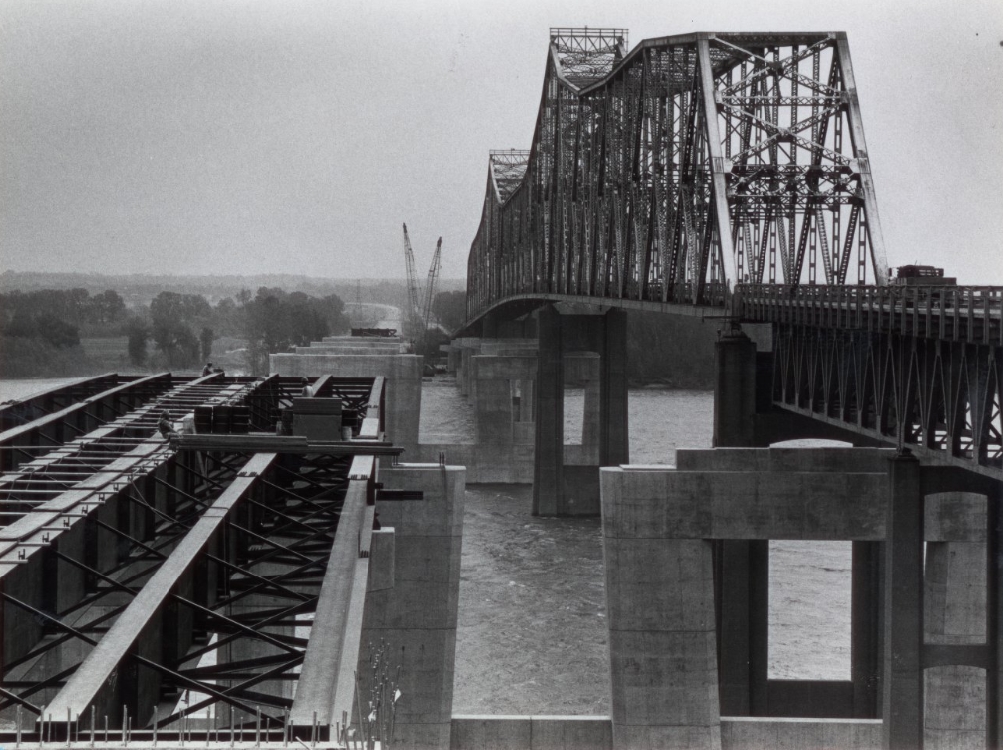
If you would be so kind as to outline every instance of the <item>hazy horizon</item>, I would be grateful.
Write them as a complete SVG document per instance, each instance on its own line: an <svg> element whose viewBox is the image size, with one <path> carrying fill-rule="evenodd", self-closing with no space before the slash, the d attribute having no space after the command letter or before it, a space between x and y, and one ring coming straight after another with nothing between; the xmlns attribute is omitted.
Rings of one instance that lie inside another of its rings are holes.
<svg viewBox="0 0 1003 750"><path fill-rule="evenodd" d="M1003 284L997 229L1003 221L1003 4L989 0L964 3L834 1L821 6L788 0L749 4L720 0L671 8L635 0L612 6L599 0L513 0L506 5L440 0L403 4L384 1L253 0L237 3L208 0L0 0L0 270L195 275L220 273L316 275L336 279L404 277L400 223L407 222L421 276L428 267L437 237L443 236L443 277L465 278L467 253L481 216L489 149L529 147L537 116L550 26L614 26L629 29L631 48L645 38L702 30L846 30L849 39L890 266L918 261L939 265L962 283Z"/></svg>

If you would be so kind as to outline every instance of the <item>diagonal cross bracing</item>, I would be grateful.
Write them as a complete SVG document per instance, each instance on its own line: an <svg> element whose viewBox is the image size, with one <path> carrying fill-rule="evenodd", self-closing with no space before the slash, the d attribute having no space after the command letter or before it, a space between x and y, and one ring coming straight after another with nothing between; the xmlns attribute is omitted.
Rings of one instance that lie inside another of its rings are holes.
<svg viewBox="0 0 1003 750"><path fill-rule="evenodd" d="M925 457L1003 479L1003 383L1003 288L889 284L880 218L846 33L698 33L645 40L627 54L614 53L617 30L553 29L532 147L522 152L492 152L480 224L468 255L466 331L476 332L482 321L523 314L549 302L579 303L771 325L782 346L773 360L774 406L884 442L912 446ZM573 79L575 72L592 70L592 80Z"/></svg>
<svg viewBox="0 0 1003 750"><path fill-rule="evenodd" d="M356 444L308 447L277 453L229 446L223 434L219 444L174 453L161 437L141 438L154 428L142 417L131 421L130 429L141 429L140 439L120 443L113 462L0 533L17 544L0 551L0 585L5 633L35 633L32 646L4 637L16 647L1 655L5 667L0 709L18 705L25 716L44 712L43 720L24 739L34 741L101 730L102 719L123 739L135 728L167 738L200 730L206 742L212 732L262 721L275 732L286 725L316 610L344 566L328 564L333 549L349 546L351 561L360 557L358 524L341 531L342 504L351 485L362 508L373 498L375 463L365 452L391 449L382 439L383 378L370 378L365 382L326 380L319 382L327 397L343 397L352 406L342 414L362 439ZM266 390L263 407L271 415L299 393L291 384L261 381L201 390L195 400L229 399L253 386L252 398ZM40 598L18 581L49 569L49 561L60 568L54 582L62 592ZM103 535L97 547L83 539L94 532ZM303 698L320 691L306 687L296 694ZM349 574L356 599L359 577ZM326 738L327 726L313 730Z"/></svg>
<svg viewBox="0 0 1003 750"><path fill-rule="evenodd" d="M71 716L78 717L85 716L91 705L96 704L100 692L149 626L153 615L164 607L180 580L190 572L198 557L208 546L212 538L219 533L233 510L245 497L255 483L258 475L267 471L276 458L275 454L259 454L245 464L243 470L247 476L237 478L203 514L163 564L135 597L106 635L95 647L67 683L65 687L47 707L57 717Z"/></svg>

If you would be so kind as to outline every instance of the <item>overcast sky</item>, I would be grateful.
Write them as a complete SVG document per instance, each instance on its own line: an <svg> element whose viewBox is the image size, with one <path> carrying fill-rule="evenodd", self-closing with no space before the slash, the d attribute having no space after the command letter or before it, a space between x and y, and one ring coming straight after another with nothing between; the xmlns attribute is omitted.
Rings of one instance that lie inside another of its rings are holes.
<svg viewBox="0 0 1003 750"><path fill-rule="evenodd" d="M170 0L0 0L0 270L179 273L304 273L337 278L403 276L400 223L408 222L420 272L425 273L438 235L443 237L443 275L464 277L467 253L480 217L489 148L529 147L540 97L550 26L616 26L629 29L631 46L648 37L696 31L843 30L848 32L890 263L927 262L944 266L963 283L1003 283L1003 3L999 0L931 1L683 0L517 0L491 1L268 0L223 2Z"/></svg>

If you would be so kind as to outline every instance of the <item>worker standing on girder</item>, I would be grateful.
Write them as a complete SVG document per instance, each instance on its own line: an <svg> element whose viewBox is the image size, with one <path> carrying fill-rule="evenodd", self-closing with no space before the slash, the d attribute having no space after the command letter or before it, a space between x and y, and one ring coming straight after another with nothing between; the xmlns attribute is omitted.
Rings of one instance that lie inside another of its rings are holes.
<svg viewBox="0 0 1003 750"><path fill-rule="evenodd" d="M157 425L158 430L164 438L169 440L173 437L177 437L178 433L174 430L174 426L170 417L169 411L165 409L162 412Z"/></svg>

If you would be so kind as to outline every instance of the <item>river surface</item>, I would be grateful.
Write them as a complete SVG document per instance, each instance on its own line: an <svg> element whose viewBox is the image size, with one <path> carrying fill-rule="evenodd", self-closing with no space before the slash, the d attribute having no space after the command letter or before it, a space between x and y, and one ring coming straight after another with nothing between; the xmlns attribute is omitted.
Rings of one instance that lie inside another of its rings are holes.
<svg viewBox="0 0 1003 750"><path fill-rule="evenodd" d="M0 402L15 399L23 399L28 396L79 380L84 378L64 378L35 378L13 379L0 379Z"/></svg>
<svg viewBox="0 0 1003 750"><path fill-rule="evenodd" d="M469 485L466 497L455 674L454 712L458 714L608 714L608 631L606 626L600 524L599 519L539 519L531 516L532 489L524 485ZM841 542L770 542L769 678L848 680L850 644L850 544ZM630 462L674 465L676 448L706 448L711 446L713 397L711 392L644 388L630 390L628 404ZM450 379L437 379L424 382L420 437L423 442L474 442L474 408ZM565 403L565 442L579 442L585 391L567 389Z"/></svg>

